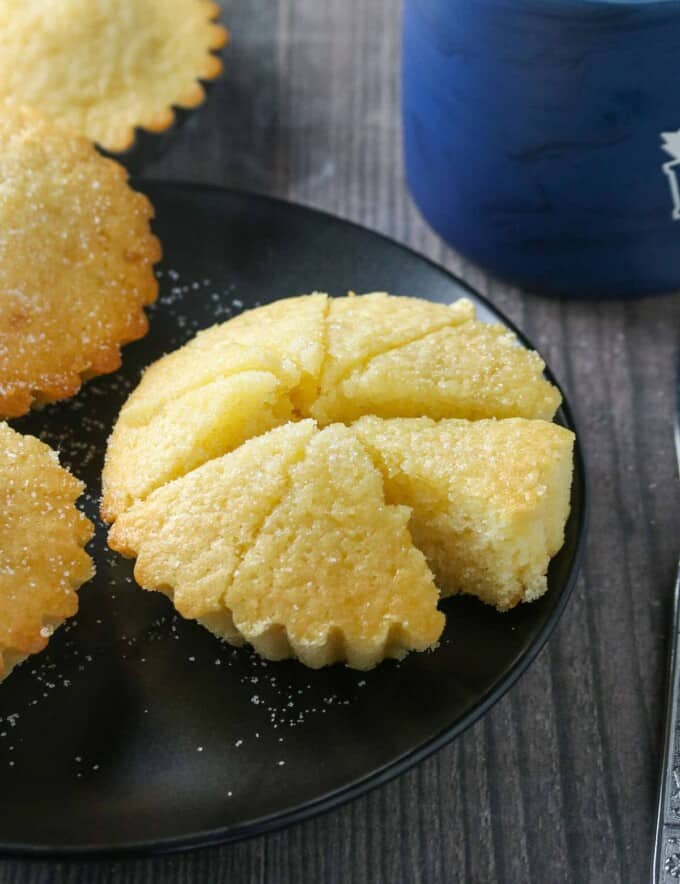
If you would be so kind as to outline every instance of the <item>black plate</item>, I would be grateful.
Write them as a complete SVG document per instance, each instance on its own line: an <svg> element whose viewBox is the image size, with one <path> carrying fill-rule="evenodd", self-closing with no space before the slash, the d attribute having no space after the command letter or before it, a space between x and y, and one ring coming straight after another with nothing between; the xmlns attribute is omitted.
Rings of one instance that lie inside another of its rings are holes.
<svg viewBox="0 0 680 884"><path fill-rule="evenodd" d="M502 616L472 599L456 598L444 603L449 619L441 647L435 653L410 655L402 664L386 663L366 675L339 667L313 672L292 661L267 665L245 650L230 649L198 625L178 619L164 596L143 592L133 584L131 563L106 550L101 524L94 545L98 576L82 590L79 617L56 633L47 651L16 670L0 689L0 851L27 853L81 854L168 850L244 837L292 822L331 807L393 777L452 739L485 712L530 664L553 629L572 589L585 521L583 466L577 449L572 509L564 548L551 564L548 593L539 601ZM145 183L157 211L156 229L164 245L160 301L151 311L151 331L145 339L126 348L121 372L88 383L78 397L13 423L18 429L36 434L60 449L63 461L87 482L86 510L94 517L106 438L119 409L143 367L191 337L196 330L259 303L316 289L337 293L383 289L447 302L464 294L476 301L481 317L509 323L486 302L440 268L389 240L331 216L266 198L189 185ZM566 407L559 419L573 427Z"/></svg>

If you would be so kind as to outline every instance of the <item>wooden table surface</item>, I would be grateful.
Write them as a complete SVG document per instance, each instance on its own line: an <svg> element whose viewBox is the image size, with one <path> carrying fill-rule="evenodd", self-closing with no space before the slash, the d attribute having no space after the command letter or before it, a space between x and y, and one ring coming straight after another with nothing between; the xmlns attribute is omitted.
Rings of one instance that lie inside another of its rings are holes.
<svg viewBox="0 0 680 884"><path fill-rule="evenodd" d="M225 53L226 74L212 92L209 101L160 162L148 168L147 175L229 185L278 195L348 217L407 243L464 277L516 321L544 353L573 402L587 458L592 505L588 551L576 592L556 633L531 669L495 708L459 739L399 779L331 813L287 830L238 844L156 859L90 863L0 861L0 881L15 884L181 884L231 882L247 884L314 884L452 882L562 884L644 882L648 877L663 710L663 689L670 595L680 543L678 486L671 428L680 313L680 298L671 295L639 301L590 304L543 299L502 284L460 258L430 232L411 203L404 183L399 118L399 0L224 0L225 20L232 30L232 44Z"/></svg>

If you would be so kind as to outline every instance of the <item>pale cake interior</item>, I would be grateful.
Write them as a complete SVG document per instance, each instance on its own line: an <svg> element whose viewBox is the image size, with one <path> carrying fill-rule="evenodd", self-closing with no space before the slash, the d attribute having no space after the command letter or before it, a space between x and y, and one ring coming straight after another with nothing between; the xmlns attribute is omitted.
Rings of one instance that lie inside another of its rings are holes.
<svg viewBox="0 0 680 884"><path fill-rule="evenodd" d="M313 294L270 304L253 311L247 311L225 323L201 331L189 343L153 364L145 372L141 382L126 403L121 413L124 422L139 425L149 422L167 403L188 392L220 378L246 371L267 371L273 374L287 391L315 384L320 373L325 351L325 319L328 297L323 294Z"/></svg>
<svg viewBox="0 0 680 884"><path fill-rule="evenodd" d="M248 550L225 597L239 631L260 654L274 660L293 655L314 669L340 660L357 669L368 669L386 657L400 657L410 650L424 650L437 642L444 625L443 615L436 610L439 594L422 553L414 547L407 527L410 511L404 507L385 504L382 480L366 451L349 428L335 424L317 433L308 443L305 458L291 467L289 491L265 522L254 544Z"/></svg>
<svg viewBox="0 0 680 884"><path fill-rule="evenodd" d="M413 510L409 526L416 545L426 556L444 596L460 592L471 594L502 611L540 596L547 590L546 571L550 559L562 547L569 506L572 466L573 433L553 423L520 419L467 421L461 420L398 419L390 420L364 416L353 427L383 473L387 500L407 505Z"/></svg>

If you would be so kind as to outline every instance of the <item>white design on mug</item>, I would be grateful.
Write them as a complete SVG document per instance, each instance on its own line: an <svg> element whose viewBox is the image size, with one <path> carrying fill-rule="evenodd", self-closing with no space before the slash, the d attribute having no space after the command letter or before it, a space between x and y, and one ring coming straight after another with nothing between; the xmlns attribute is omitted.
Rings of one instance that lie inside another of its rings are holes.
<svg viewBox="0 0 680 884"><path fill-rule="evenodd" d="M671 196L673 203L672 220L680 220L680 130L673 132L661 132L662 145L662 149L674 159L670 161L662 164L662 169L668 178L671 192Z"/></svg>

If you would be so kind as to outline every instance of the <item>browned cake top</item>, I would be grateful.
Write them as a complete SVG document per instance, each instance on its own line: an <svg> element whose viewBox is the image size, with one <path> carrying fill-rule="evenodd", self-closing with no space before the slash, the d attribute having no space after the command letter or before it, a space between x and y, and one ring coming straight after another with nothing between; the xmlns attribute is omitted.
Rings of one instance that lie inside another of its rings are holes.
<svg viewBox="0 0 680 884"><path fill-rule="evenodd" d="M33 402L50 401L70 396L78 390L83 378L116 369L120 363L120 345L142 336L148 328L143 306L152 302L158 293L152 265L160 258L160 246L148 227L153 211L147 198L129 188L123 167L100 156L89 142L44 120L30 110L0 106L0 419L24 414Z"/></svg>
<svg viewBox="0 0 680 884"><path fill-rule="evenodd" d="M83 488L82 484L60 465L56 453L45 444L30 436L22 436L0 422L0 679L4 678L15 661L44 648L54 627L76 612L78 605L76 591L93 573L92 561L83 548L92 535L92 524L74 505Z"/></svg>
<svg viewBox="0 0 680 884"><path fill-rule="evenodd" d="M205 94L199 80L211 80L221 72L221 61L211 52L227 43L227 30L214 22L221 9L211 0L41 0L37 3L27 3L23 0L4 0L0 5L0 100L6 97L25 103L115 153L132 146L135 126L160 132L174 123L174 107L193 107L201 103Z"/></svg>

